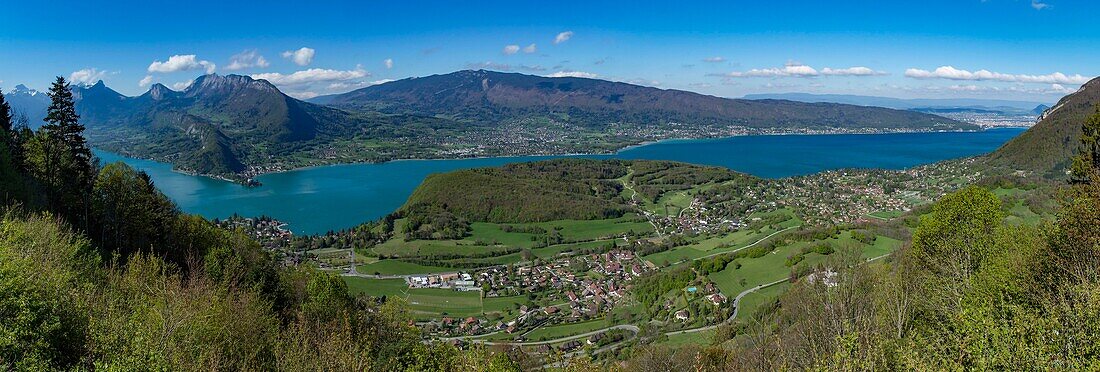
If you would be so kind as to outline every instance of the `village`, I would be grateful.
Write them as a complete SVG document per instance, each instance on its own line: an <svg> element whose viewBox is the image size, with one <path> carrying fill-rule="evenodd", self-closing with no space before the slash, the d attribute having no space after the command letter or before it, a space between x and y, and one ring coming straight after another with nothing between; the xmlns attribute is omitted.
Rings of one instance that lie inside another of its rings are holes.
<svg viewBox="0 0 1100 372"><path fill-rule="evenodd" d="M449 288L459 291L481 291L485 298L518 296L526 299L525 303L516 305L515 317L498 318L494 324L473 316L461 320L445 317L432 324L430 328L441 336L473 335L502 332L516 335L516 339L521 339L523 331L555 324L583 321L600 318L628 295L631 280L655 269L652 264L638 258L631 250L613 250L605 253L586 254L543 261L539 260L523 265L498 266L467 273L451 273L432 275L411 276L405 279L410 288Z"/></svg>

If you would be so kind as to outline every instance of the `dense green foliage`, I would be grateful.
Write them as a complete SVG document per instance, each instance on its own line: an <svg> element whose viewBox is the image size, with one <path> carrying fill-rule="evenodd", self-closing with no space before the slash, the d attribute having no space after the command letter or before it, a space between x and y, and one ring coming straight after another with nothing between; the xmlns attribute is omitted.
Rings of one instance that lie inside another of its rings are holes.
<svg viewBox="0 0 1100 372"><path fill-rule="evenodd" d="M538 222L567 219L588 220L620 217L630 210L620 196L622 184L613 179L627 174L627 163L619 161L602 161L575 159L563 159L543 162L512 164L499 168L472 169L431 175L415 190L402 210L410 216L435 209L421 206L430 205L444 209L468 221L506 223Z"/></svg>
<svg viewBox="0 0 1100 372"><path fill-rule="evenodd" d="M669 191L689 189L700 185L735 180L744 183L755 182L759 179L722 168L699 166L667 161L648 161L560 159L507 165L502 167L464 170L429 176L413 193L400 213L415 222L403 232L422 239L437 236L453 237L463 229L460 221L506 223L542 222L556 220L589 220L621 217L630 210L629 192L624 196L624 184L618 179L630 175L637 191L652 200ZM446 234L436 226L450 226ZM437 218L439 223L430 223Z"/></svg>
<svg viewBox="0 0 1100 372"><path fill-rule="evenodd" d="M13 140L6 123L1 127L5 146L13 141L27 150L27 157L17 164L9 157L0 158L19 182L0 184L4 210L0 216L0 370L397 370L422 371L477 370L518 370L507 356L478 348L465 352L444 344L426 344L401 301L380 302L370 297L352 297L344 281L335 275L310 270L283 267L242 232L225 230L200 217L184 215L152 185L147 175L117 163L98 169L87 156L78 119L73 113L67 85L60 77L54 91L49 123L25 141ZM82 169L89 169L88 179L80 180ZM48 176L52 172L66 172L67 177Z"/></svg>

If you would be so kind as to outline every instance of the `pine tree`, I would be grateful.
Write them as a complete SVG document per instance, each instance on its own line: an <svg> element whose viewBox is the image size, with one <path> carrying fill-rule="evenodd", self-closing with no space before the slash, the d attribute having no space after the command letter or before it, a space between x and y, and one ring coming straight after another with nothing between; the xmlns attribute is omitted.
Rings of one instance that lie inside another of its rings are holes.
<svg viewBox="0 0 1100 372"><path fill-rule="evenodd" d="M12 130L14 121L11 108L3 94L0 90L0 135L3 135L6 141L9 137Z"/></svg>
<svg viewBox="0 0 1100 372"><path fill-rule="evenodd" d="M12 129L12 117L10 105L6 101L4 95L0 91L0 204L8 202L11 200L20 198L22 181L22 177L19 171L20 167L14 156L15 152L13 146L16 143Z"/></svg>
<svg viewBox="0 0 1100 372"><path fill-rule="evenodd" d="M47 110L46 123L24 146L26 154L25 164L29 174L43 187L44 196L51 209L68 218L72 224L86 228L89 214L89 197L94 179L94 171L90 151L83 136L84 127L80 124L70 86L62 77L58 77L48 92L52 102Z"/></svg>
<svg viewBox="0 0 1100 372"><path fill-rule="evenodd" d="M63 143L69 155L73 157L73 168L66 171L73 171L74 180L85 189L90 188L93 182L93 177L91 163L91 152L83 135L85 127L79 123L79 116L76 112L75 103L70 86L63 77L58 76L50 89L51 103L47 110L46 123L42 128Z"/></svg>

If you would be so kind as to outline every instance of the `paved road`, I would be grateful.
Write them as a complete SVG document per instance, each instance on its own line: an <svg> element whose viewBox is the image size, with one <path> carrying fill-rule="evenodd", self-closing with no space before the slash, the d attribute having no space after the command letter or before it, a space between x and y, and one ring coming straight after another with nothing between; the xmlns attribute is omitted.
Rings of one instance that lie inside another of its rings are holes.
<svg viewBox="0 0 1100 372"><path fill-rule="evenodd" d="M793 229L800 227L802 225L796 225L777 231L762 238L746 246L729 251L725 251L711 254L696 258L692 259L692 261L697 260L708 258L720 255L734 253L746 249L750 248L774 236L787 231ZM681 260L670 265L674 265L682 263L688 260Z"/></svg>
<svg viewBox="0 0 1100 372"><path fill-rule="evenodd" d="M586 333L549 340L542 341L520 342L496 342L477 339L467 339L473 343L477 343L487 345L504 345L527 346L534 346L546 344L550 344L568 341L576 339L586 338L593 335L615 329L620 329L630 331L636 336L640 330L637 326L630 324L623 324L604 328ZM470 337L482 337L480 336L467 336Z"/></svg>

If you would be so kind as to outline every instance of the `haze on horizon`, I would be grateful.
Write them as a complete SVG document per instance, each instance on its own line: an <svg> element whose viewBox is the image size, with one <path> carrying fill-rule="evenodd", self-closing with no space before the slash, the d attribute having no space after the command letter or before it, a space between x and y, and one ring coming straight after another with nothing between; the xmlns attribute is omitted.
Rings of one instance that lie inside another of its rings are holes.
<svg viewBox="0 0 1100 372"><path fill-rule="evenodd" d="M541 75L589 77L729 97L758 93L803 92L821 94L854 94L906 98L970 98L1026 100L1051 103L1100 73L1094 65L1098 43L1090 18L1100 10L1100 3L1057 0L942 0L911 4L814 2L746 3L683 2L660 4L562 2L533 4L488 1L458 4L446 1L405 3L314 2L305 7L295 2L276 1L260 6L201 1L152 7L132 0L99 4L72 1L11 3L0 17L6 29L0 38L0 89L8 90L20 83L42 90L55 75L62 75L76 83L90 84L100 80L127 96L140 94L156 83L183 90L198 74L241 74L268 80L299 99L343 92L386 81L474 68Z"/></svg>

